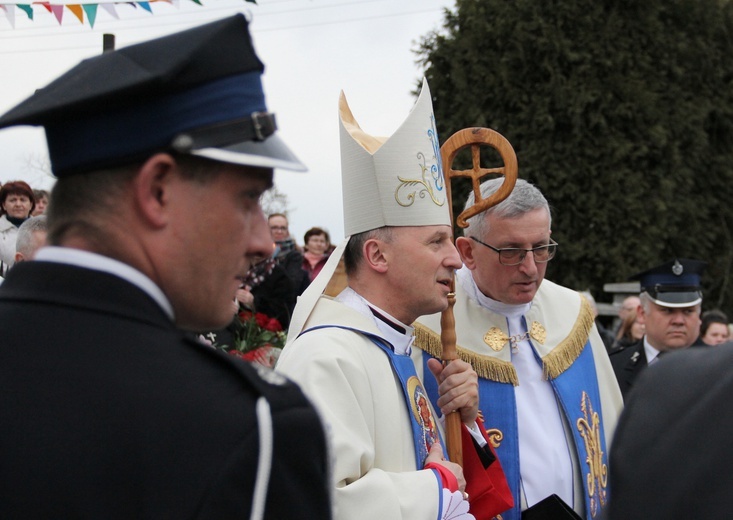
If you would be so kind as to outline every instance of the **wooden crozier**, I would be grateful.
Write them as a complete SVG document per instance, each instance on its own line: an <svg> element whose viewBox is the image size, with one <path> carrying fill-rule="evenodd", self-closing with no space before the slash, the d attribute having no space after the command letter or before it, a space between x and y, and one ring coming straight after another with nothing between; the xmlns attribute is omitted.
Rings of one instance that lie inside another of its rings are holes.
<svg viewBox="0 0 733 520"><path fill-rule="evenodd" d="M455 133L441 146L442 163L446 187L446 194L452 221L462 228L468 227L467 219L483 212L507 198L515 185L518 171L516 155L509 141L496 131L486 128L466 128ZM451 284L451 291L448 296L449 307L441 314L441 327L442 359L445 364L457 359L455 323L453 308L455 301L455 275ZM451 187L451 180L456 177L467 177L471 179L475 202L471 207L466 209L458 215L457 219L453 219ZM463 465L463 458L461 438L461 416L457 411L446 415L446 440L449 458L453 462ZM480 146L489 146L495 148L501 156L504 166L493 168L480 168ZM481 178L491 174L504 176L504 182L497 191L485 199L481 196L480 189ZM467 147L471 147L472 165L471 170L453 170L452 165L458 152Z"/></svg>

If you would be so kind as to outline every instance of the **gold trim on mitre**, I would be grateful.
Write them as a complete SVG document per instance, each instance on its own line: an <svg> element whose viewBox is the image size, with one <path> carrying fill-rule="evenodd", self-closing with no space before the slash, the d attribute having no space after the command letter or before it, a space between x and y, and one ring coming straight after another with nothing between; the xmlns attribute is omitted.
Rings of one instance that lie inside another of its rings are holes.
<svg viewBox="0 0 733 520"><path fill-rule="evenodd" d="M339 99L339 113L343 126L356 142L360 144L365 150L371 154L375 154L387 140L387 137L373 136L363 131L357 122L346 100L345 93L341 91Z"/></svg>
<svg viewBox="0 0 733 520"><path fill-rule="evenodd" d="M398 175L397 178L400 182L394 192L395 200L400 206L409 207L415 202L416 197L423 198L427 195L436 206L442 206L446 203L445 192L445 181L442 169L442 161L440 153L440 146L434 116L430 115L431 128L426 133L432 144L432 154L418 151L416 156L418 169L420 173L420 178L406 178Z"/></svg>
<svg viewBox="0 0 733 520"><path fill-rule="evenodd" d="M458 357L471 365L479 377L502 383L509 383L514 386L518 386L518 377L515 369L510 362L505 361L488 356L479 354L459 346L456 348ZM415 334L414 346L436 358L440 359L442 356L442 343L439 334L424 325L414 322Z"/></svg>
<svg viewBox="0 0 733 520"><path fill-rule="evenodd" d="M542 358L543 366L543 374L545 379L555 379L571 366L579 356L587 343L590 332L594 323L594 315L591 306L587 300L581 295L581 304L579 313L575 323L572 329L566 338L562 341L548 354Z"/></svg>
<svg viewBox="0 0 733 520"><path fill-rule="evenodd" d="M344 211L344 233L350 236L386 226L408 226L451 225L449 206L446 202L446 189L439 144L432 104L432 98L427 81L423 80L422 89L410 113L390 137L379 137L366 133L357 122L342 91L339 102L339 128L341 157L342 199Z"/></svg>

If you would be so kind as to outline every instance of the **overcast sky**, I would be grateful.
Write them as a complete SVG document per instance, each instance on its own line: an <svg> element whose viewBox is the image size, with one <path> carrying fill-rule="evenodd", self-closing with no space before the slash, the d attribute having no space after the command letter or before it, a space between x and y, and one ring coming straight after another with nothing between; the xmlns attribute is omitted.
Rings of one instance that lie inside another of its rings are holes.
<svg viewBox="0 0 733 520"><path fill-rule="evenodd" d="M257 6L240 0L202 0L202 7L189 0L179 0L178 7L162 2L151 4L153 13L123 5L117 6L118 21L100 8L93 30L86 21L82 26L67 9L61 26L42 6L34 6L35 20L31 21L17 8L14 29L0 10L0 114L6 111L83 59L101 52L103 33L114 33L118 48L242 12L251 17L251 29L258 54L267 67L263 79L269 109L277 114L281 135L310 170L307 174L276 171L276 187L288 196L292 234L301 242L304 232L313 225L327 228L337 244L343 237L337 104L340 90L344 90L355 117L365 131L375 135L391 135L408 114L415 100L412 94L422 74L412 51L421 37L442 26L443 8L454 8L453 0L260 0ZM35 188L50 188L54 181L34 168L48 157L42 129L21 127L0 130L0 181L25 179Z"/></svg>

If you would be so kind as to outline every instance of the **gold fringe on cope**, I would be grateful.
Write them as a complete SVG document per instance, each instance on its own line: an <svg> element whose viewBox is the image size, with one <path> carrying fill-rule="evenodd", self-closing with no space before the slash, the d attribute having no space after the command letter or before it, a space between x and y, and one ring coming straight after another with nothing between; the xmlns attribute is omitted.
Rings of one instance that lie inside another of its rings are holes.
<svg viewBox="0 0 733 520"><path fill-rule="evenodd" d="M569 335L552 350L549 354L542 358L543 364L543 374L546 380L553 379L557 377L570 367L580 355L587 343L590 331L594 323L594 316L591 306L587 300L581 296L581 305L578 317Z"/></svg>
<svg viewBox="0 0 733 520"><path fill-rule="evenodd" d="M518 378L513 365L509 362L497 359L489 356L478 354L457 345L456 351L459 358L471 365L479 377L502 383L509 383L514 386L518 386ZM414 323L415 331L415 340L413 345L434 357L440 359L442 355L442 343L439 334L419 323Z"/></svg>

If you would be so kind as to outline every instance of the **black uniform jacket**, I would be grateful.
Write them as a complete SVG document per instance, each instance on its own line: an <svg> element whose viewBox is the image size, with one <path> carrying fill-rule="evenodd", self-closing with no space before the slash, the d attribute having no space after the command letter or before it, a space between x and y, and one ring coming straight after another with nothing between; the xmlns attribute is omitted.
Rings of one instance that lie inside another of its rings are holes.
<svg viewBox="0 0 733 520"><path fill-rule="evenodd" d="M626 399L628 393L632 387L637 377L648 366L646 355L644 349L643 340L641 340L625 348L613 350L609 354L612 366L624 399Z"/></svg>
<svg viewBox="0 0 733 520"><path fill-rule="evenodd" d="M620 418L610 451L610 504L607 520L628 520L633 519L656 520L716 519L729 518L733 509L733 450L730 445L733 434L733 415L730 410L733 399L733 345L729 343L705 349L687 349L670 353L647 369L638 379Z"/></svg>
<svg viewBox="0 0 733 520"><path fill-rule="evenodd" d="M249 519L261 442L271 442L273 453L264 519L330 518L325 438L319 418L296 385L283 381L278 384L265 382L251 366L195 341L177 329L157 304L142 290L114 275L57 263L33 261L12 268L0 291L0 519L85 518L92 519ZM259 420L254 408L259 397L265 396L271 409L273 439L268 439L266 421Z"/></svg>

